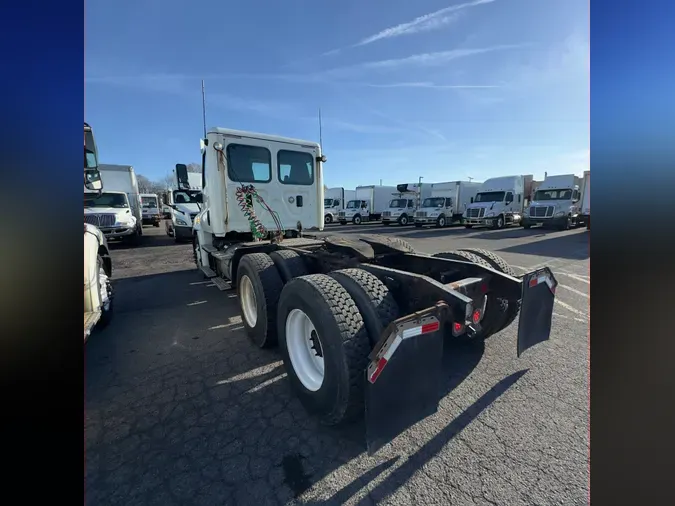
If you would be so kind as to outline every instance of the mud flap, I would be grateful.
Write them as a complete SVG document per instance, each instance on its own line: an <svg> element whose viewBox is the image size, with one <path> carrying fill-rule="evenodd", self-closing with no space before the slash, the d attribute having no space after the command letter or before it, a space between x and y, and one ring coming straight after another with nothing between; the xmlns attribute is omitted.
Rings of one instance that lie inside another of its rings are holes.
<svg viewBox="0 0 675 506"><path fill-rule="evenodd" d="M535 345L549 339L550 335L555 294L558 283L549 268L546 267L524 275L522 287L522 301L519 319L517 350L518 358L525 351Z"/></svg>
<svg viewBox="0 0 675 506"><path fill-rule="evenodd" d="M440 391L443 350L443 335L440 322L444 307L436 306L395 321L387 329L369 357L371 361L366 371L365 414L367 448L370 456L412 425L437 411L441 395Z"/></svg>

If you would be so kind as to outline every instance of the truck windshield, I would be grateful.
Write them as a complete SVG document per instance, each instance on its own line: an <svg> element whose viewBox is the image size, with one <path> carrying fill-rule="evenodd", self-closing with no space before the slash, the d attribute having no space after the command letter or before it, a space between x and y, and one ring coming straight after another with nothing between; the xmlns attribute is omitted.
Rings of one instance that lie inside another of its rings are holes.
<svg viewBox="0 0 675 506"><path fill-rule="evenodd" d="M105 192L99 195L95 194L84 194L84 207L87 208L99 207L124 208L128 208L129 206L126 194L108 193Z"/></svg>
<svg viewBox="0 0 675 506"><path fill-rule="evenodd" d="M201 190L173 190L173 199L175 204L189 204L198 203L197 195L201 194Z"/></svg>
<svg viewBox="0 0 675 506"><path fill-rule="evenodd" d="M407 199L392 199L389 206L391 208L403 208L407 206Z"/></svg>
<svg viewBox="0 0 675 506"><path fill-rule="evenodd" d="M434 208L443 208L445 205L445 198L441 198L437 197L438 198L428 198L424 199L422 206L422 207L429 208L433 207Z"/></svg>
<svg viewBox="0 0 675 506"><path fill-rule="evenodd" d="M333 205L333 199L327 198L325 199L324 200L324 207L332 207Z"/></svg>
<svg viewBox="0 0 675 506"><path fill-rule="evenodd" d="M142 207L145 208L157 208L157 201L155 198L151 197L141 197Z"/></svg>
<svg viewBox="0 0 675 506"><path fill-rule="evenodd" d="M536 201L563 200L571 200L573 191L570 189L550 189L548 190L538 190L535 192L533 200Z"/></svg>
<svg viewBox="0 0 675 506"><path fill-rule="evenodd" d="M349 201L346 207L348 209L356 209L360 208L361 201L359 200L351 200L353 201Z"/></svg>
<svg viewBox="0 0 675 506"><path fill-rule="evenodd" d="M478 193L475 198L473 202L502 202L505 196L505 192L485 192L483 193Z"/></svg>

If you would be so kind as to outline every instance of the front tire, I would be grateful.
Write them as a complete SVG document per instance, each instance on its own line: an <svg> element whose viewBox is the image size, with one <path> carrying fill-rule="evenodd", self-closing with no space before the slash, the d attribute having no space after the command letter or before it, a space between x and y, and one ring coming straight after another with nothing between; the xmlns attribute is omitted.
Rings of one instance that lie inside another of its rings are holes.
<svg viewBox="0 0 675 506"><path fill-rule="evenodd" d="M499 215L495 220L494 225L494 229L499 230L504 228L504 224L505 224L503 215Z"/></svg>
<svg viewBox="0 0 675 506"><path fill-rule="evenodd" d="M408 216L406 215L402 215L399 220L399 225L402 226L407 226L409 222Z"/></svg>
<svg viewBox="0 0 675 506"><path fill-rule="evenodd" d="M244 328L248 336L258 347L263 348L271 347L277 343L276 312L279 296L283 287L283 282L273 260L266 253L254 253L242 256L237 271L237 291Z"/></svg>
<svg viewBox="0 0 675 506"><path fill-rule="evenodd" d="M446 220L445 216L441 216L437 219L436 226L438 228L444 228L446 225Z"/></svg>
<svg viewBox="0 0 675 506"><path fill-rule="evenodd" d="M353 224L356 225L360 225L362 221L362 220L361 216L357 214L357 215L354 216L353 220Z"/></svg>
<svg viewBox="0 0 675 506"><path fill-rule="evenodd" d="M333 221L332 215L328 214L324 216L324 223L327 224L331 224Z"/></svg>
<svg viewBox="0 0 675 506"><path fill-rule="evenodd" d="M365 370L367 366L370 349L367 330L355 303L348 293L335 279L323 274L315 274L293 279L283 288L278 307L278 331L281 353L290 382L300 401L307 411L316 415L323 424L334 425L349 421L363 415L364 405Z"/></svg>
<svg viewBox="0 0 675 506"><path fill-rule="evenodd" d="M104 328L109 324L113 316L113 288L109 277L111 273L107 272L105 267L105 263L101 255L97 255L97 281L96 285L99 292L99 297L101 301L101 308L100 306L101 315L97 324L97 327Z"/></svg>

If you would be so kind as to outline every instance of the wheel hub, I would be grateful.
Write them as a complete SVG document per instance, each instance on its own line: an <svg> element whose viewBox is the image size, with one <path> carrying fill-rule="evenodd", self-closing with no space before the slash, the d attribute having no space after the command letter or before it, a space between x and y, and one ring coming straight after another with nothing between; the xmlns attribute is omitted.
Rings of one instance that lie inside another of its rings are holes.
<svg viewBox="0 0 675 506"><path fill-rule="evenodd" d="M257 306L255 294L250 278L244 274L240 281L241 288L240 293L240 302L243 315L249 327L254 328L257 322Z"/></svg>
<svg viewBox="0 0 675 506"><path fill-rule="evenodd" d="M286 346L292 367L295 374L304 387L311 391L319 391L324 379L324 365L323 350L319 336L309 316L300 309L294 309L289 312L285 322L286 340Z"/></svg>

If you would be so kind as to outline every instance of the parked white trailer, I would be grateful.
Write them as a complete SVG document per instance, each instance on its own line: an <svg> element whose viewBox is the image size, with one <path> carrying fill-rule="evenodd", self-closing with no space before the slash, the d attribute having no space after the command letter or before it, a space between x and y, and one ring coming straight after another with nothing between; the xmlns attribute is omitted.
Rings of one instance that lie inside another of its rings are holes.
<svg viewBox="0 0 675 506"><path fill-rule="evenodd" d="M359 225L363 222L380 220L384 211L388 208L393 194L397 191L397 187L387 186L367 185L369 186L358 186L355 191L355 198L347 202L346 208L338 213L338 221L343 225L349 222Z"/></svg>
<svg viewBox="0 0 675 506"><path fill-rule="evenodd" d="M342 187L335 187L333 188L329 188L324 191L324 223L328 224L337 221L338 215L339 212L344 209L347 202L356 198L356 190L347 190Z"/></svg>
<svg viewBox="0 0 675 506"><path fill-rule="evenodd" d="M416 183L410 183L406 184L399 184L396 188L396 192L392 194L392 198L387 209L382 214L382 224L386 226L397 222L400 226L405 226L414 223L414 215L422 201L431 194L431 190L430 185L419 185Z"/></svg>
<svg viewBox="0 0 675 506"><path fill-rule="evenodd" d="M455 222L461 222L463 212L468 205L472 203L482 183L481 182L459 181L435 183L426 186L430 187L430 196L424 199L420 208L415 214L415 226L419 228L425 225L434 225L437 227L444 227Z"/></svg>
<svg viewBox="0 0 675 506"><path fill-rule="evenodd" d="M533 226L538 225L565 230L578 226L582 221L579 215L579 206L581 178L573 174L547 176L534 193L531 204L523 212L522 226L527 229Z"/></svg>
<svg viewBox="0 0 675 506"><path fill-rule="evenodd" d="M582 219L586 226L587 230L590 230L590 226L591 221L590 216L590 171L584 171L583 175L583 179L582 194L580 205L580 215Z"/></svg>
<svg viewBox="0 0 675 506"><path fill-rule="evenodd" d="M133 167L126 165L100 164L99 169L101 180L105 191L99 196L93 195L85 190L85 221L99 228L108 239L125 239L135 241L142 237L142 221L141 200L136 177Z"/></svg>
<svg viewBox="0 0 675 506"><path fill-rule="evenodd" d="M468 205L463 215L462 221L467 229L479 225L500 229L508 225L517 225L521 222L525 198L529 193L533 179L533 175L519 175L494 178L489 179L483 182L472 203Z"/></svg>

